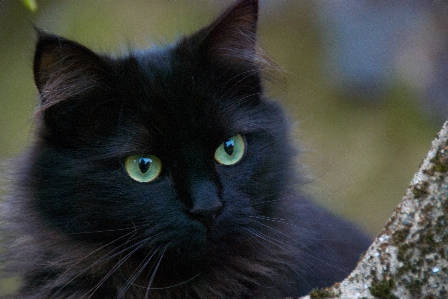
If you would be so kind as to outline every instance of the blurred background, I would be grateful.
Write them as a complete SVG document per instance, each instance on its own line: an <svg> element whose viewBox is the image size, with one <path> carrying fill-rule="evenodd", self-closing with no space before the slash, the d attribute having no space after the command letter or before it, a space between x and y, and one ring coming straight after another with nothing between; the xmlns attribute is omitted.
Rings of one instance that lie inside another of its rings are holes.
<svg viewBox="0 0 448 299"><path fill-rule="evenodd" d="M259 26L260 43L284 71L283 80L276 80L267 87L269 95L283 103L296 124L294 137L304 150L300 160L308 180L299 188L321 204L357 223L373 235L379 232L400 200L436 134L448 116L448 7L444 1L380 0L324 0L316 1L294 0L261 0ZM177 0L125 1L55 0L37 1L38 8L33 12L18 0L2 0L0 4L0 161L17 155L31 142L32 115L37 102L37 94L32 75L32 64L35 36L33 25L80 42L97 51L117 55L131 48L149 47L173 41L206 25L233 1L215 0L205 1ZM0 292L8 292L16 285L8 280L0 281Z"/></svg>

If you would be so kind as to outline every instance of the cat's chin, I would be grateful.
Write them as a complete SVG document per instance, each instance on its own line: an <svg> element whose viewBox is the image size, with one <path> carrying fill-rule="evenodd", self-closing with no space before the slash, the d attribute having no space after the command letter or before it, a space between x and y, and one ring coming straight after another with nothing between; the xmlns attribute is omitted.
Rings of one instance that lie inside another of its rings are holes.
<svg viewBox="0 0 448 299"><path fill-rule="evenodd" d="M192 247L191 246L181 253L178 249L168 250L163 253L163 257L161 257L139 277L134 284L146 288L150 284L152 289L166 289L185 284L201 275L208 265L207 251L204 246L198 246ZM140 258L140 262L144 260L144 258Z"/></svg>
<svg viewBox="0 0 448 299"><path fill-rule="evenodd" d="M200 253L197 253L197 257L193 259L189 259L190 257L184 260L168 257L160 263L160 267L154 278L153 287L156 288L167 288L185 283L191 280L200 275L204 271L207 266L207 260L204 256L200 256Z"/></svg>
<svg viewBox="0 0 448 299"><path fill-rule="evenodd" d="M201 229L193 235L186 235L181 242L167 249L161 262L152 284L153 288L159 289L163 289L186 284L200 277L206 276L219 266L222 261L223 255L219 253L222 248L216 244L223 245L223 242L216 239L222 237L214 233L214 229L207 229L200 223Z"/></svg>
<svg viewBox="0 0 448 299"><path fill-rule="evenodd" d="M135 284L144 286L146 288L149 281L151 281L151 288L164 289L183 284L197 277L209 267L213 258L211 252L213 252L209 232L202 224L195 220L192 220L175 234L171 236L171 239L162 241L161 244L154 244L150 243L146 248L134 254L131 262L126 267L125 276L132 277L136 269L143 264L149 259L152 259L147 264L146 270L140 275Z"/></svg>

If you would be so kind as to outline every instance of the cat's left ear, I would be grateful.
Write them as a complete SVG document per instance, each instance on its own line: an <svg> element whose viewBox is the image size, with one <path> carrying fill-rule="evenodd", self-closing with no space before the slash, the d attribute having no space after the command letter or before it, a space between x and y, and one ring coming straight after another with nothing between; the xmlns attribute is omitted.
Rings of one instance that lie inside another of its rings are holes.
<svg viewBox="0 0 448 299"><path fill-rule="evenodd" d="M257 46L257 38L256 34L258 15L258 0L240 0L235 3L210 25L198 32L192 37L200 40L200 50L212 64L224 64L228 66L247 66L256 63L258 59Z"/></svg>

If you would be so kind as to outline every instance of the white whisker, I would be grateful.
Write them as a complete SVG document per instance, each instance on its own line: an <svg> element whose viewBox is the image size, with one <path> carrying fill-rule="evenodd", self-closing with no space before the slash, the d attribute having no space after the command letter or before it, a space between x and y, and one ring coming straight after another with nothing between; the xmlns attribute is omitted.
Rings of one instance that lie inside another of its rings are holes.
<svg viewBox="0 0 448 299"><path fill-rule="evenodd" d="M121 245L116 247L110 251L102 258L89 265L89 266L66 282L64 286L60 287L49 299L54 298L60 291L64 289L64 287L68 285L79 277L91 268L104 261L112 258L122 253L121 251L116 254L110 256L109 254L114 252L127 244L128 240L127 242ZM68 273L76 266L80 264L80 263L101 250L108 247L114 243L134 233L133 231L132 231L102 246L96 249L83 257L66 269L61 275L62 276L67 273Z"/></svg>
<svg viewBox="0 0 448 299"><path fill-rule="evenodd" d="M265 239L261 238L261 240L260 240L258 235L257 234L253 234L253 238L250 234L249 237L251 237L256 242L265 248L265 249L270 250L271 254L275 255L278 259L279 258L278 254L274 251L266 246L267 245L260 241L263 240ZM294 269L293 269L289 263L285 263L286 266L292 271L304 282L311 288L312 286L303 276Z"/></svg>
<svg viewBox="0 0 448 299"><path fill-rule="evenodd" d="M94 294L108 278L124 264L133 254L144 246L147 241L147 239L138 242L125 249L125 250L129 250L130 248L135 247L132 251L125 255L124 258L120 259L109 271L96 285L96 286L89 290L86 295L90 293L89 297L86 298L91 298Z"/></svg>
<svg viewBox="0 0 448 299"><path fill-rule="evenodd" d="M281 235L286 237L291 240L293 240L296 244L300 246L300 248L297 247L296 250L300 250L300 253L315 260L323 263L328 266L340 271L344 272L344 270L318 257L311 249L306 246L305 246L296 240L285 234L267 225L261 223L257 221L254 222L257 223ZM261 234L261 238L265 240L268 238L267 242L273 243L270 240L272 240L279 243L284 245L288 245L288 244L282 241L276 239L258 231L257 232L260 236ZM279 248L286 249L282 247L281 247Z"/></svg>
<svg viewBox="0 0 448 299"><path fill-rule="evenodd" d="M168 246L169 245L166 245L161 255L157 264L154 269L150 279L148 283L145 295L145 297L143 298L147 299L149 295L149 291L154 279L157 272L159 268L161 262L164 256L166 250Z"/></svg>
<svg viewBox="0 0 448 299"><path fill-rule="evenodd" d="M201 275L201 273L197 273L197 274L187 280L184 281L177 284L172 285L165 287L151 287L150 290L164 290L178 287L185 284L190 282L191 281L192 281Z"/></svg>
<svg viewBox="0 0 448 299"><path fill-rule="evenodd" d="M158 249L157 249L153 251L149 251L148 253L139 265L134 273L128 280L125 287L121 290L118 296L118 298L119 298L125 294L129 288L133 285L135 280L138 279L138 278L145 269L149 263L155 255L157 253Z"/></svg>

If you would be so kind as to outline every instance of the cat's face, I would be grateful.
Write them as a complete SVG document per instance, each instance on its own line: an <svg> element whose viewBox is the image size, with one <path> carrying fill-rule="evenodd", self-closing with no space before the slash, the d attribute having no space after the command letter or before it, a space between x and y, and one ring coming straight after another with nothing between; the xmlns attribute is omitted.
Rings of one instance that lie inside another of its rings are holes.
<svg viewBox="0 0 448 299"><path fill-rule="evenodd" d="M244 248L243 244L255 232L258 216L269 216L283 193L289 179L292 155L288 141L285 117L276 104L263 98L255 44L255 30L256 14L240 10L229 12L210 26L174 45L159 49L135 53L115 59L98 55L78 44L52 35L40 33L35 60L35 79L41 95L40 125L31 166L33 191L37 209L47 223L77 241L114 248L113 254L135 257L156 267L171 275L174 283L188 278L219 260L224 263L228 255Z"/></svg>

